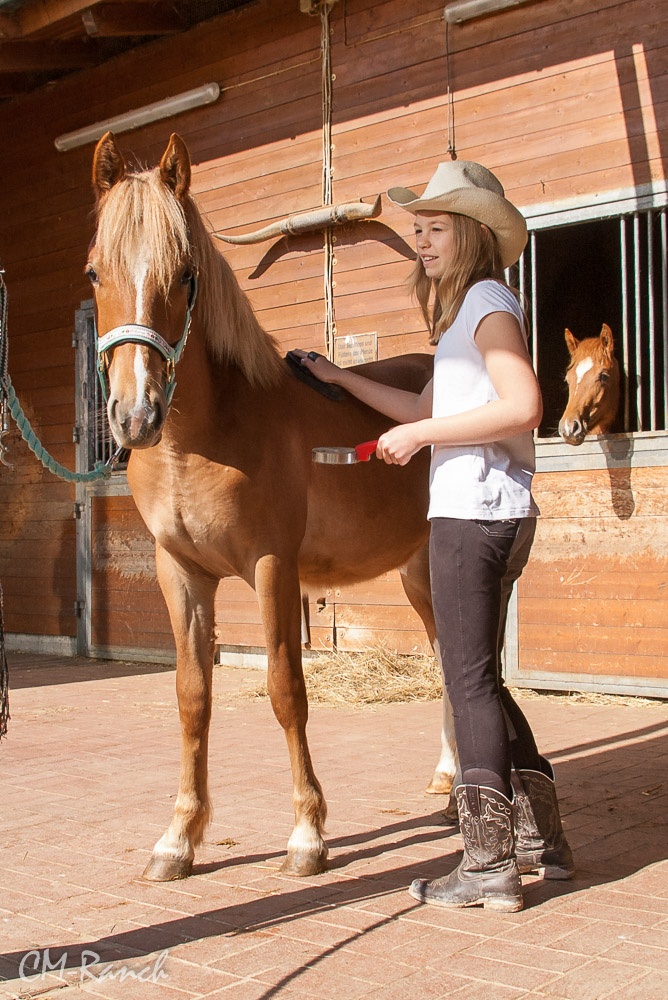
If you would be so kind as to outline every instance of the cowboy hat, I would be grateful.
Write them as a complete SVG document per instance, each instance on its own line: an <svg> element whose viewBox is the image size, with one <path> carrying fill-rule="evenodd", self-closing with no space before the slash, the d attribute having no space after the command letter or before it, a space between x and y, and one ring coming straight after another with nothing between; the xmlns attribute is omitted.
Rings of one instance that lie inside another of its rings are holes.
<svg viewBox="0 0 668 1000"><path fill-rule="evenodd" d="M466 215L487 226L495 235L499 245L503 266L507 268L517 261L527 242L527 226L522 214L505 197L502 185L492 172L477 162L458 160L440 163L421 196L409 189L395 186L387 191L390 201L414 214L423 211L434 211Z"/></svg>

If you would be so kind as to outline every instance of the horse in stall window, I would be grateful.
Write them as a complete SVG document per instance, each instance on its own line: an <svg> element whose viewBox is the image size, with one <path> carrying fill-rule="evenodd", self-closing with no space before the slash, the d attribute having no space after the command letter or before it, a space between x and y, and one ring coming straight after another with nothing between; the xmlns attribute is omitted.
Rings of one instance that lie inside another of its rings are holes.
<svg viewBox="0 0 668 1000"><path fill-rule="evenodd" d="M281 871L302 877L324 871L328 850L322 836L327 806L311 760L306 732L308 708L301 661L301 582L306 586L357 583L399 567L407 596L421 618L432 646L436 648L428 568L428 450L424 450L404 468L373 460L349 467L313 464L312 448L376 439L390 424L386 418L350 397L337 402L323 397L291 375L272 338L262 329L229 265L216 249L190 193L191 165L181 137L173 134L157 169L130 173L112 134L105 134L94 153L93 182L97 198L97 226L86 269L94 289L97 317L98 361L111 429L118 445L131 450L127 474L134 501L155 541L158 580L168 606L177 652L176 680L182 739L180 785L171 824L155 846L144 876L159 882L188 876L210 814L207 774L207 750L214 652L214 596L220 579L237 575L255 588L265 631L270 702L286 736L292 772L295 822ZM416 354L358 366L365 375L419 393L432 374L432 356ZM451 714L445 699L443 749L434 780L446 792L456 768Z"/></svg>
<svg viewBox="0 0 668 1000"><path fill-rule="evenodd" d="M618 409L620 394L620 375L619 366L614 354L614 342L611 328L604 323L600 335L579 341L569 329L565 329L565 339L570 356L570 362L566 374L569 396L565 410L559 422L559 433L565 442L575 446L582 444L585 437L608 432L614 422Z"/></svg>

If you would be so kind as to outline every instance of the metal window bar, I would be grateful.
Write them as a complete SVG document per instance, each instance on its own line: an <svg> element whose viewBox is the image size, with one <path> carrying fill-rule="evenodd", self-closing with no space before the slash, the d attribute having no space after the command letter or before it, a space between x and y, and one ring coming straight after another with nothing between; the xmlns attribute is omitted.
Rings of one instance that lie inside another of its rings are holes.
<svg viewBox="0 0 668 1000"><path fill-rule="evenodd" d="M92 470L97 462L106 463L116 451L116 445L109 426L105 404L97 372L97 356L95 344L95 329L92 308L86 316L85 329L86 372L85 382L87 399L87 455L88 469ZM116 464L115 469L124 468L126 463L122 460Z"/></svg>
<svg viewBox="0 0 668 1000"><path fill-rule="evenodd" d="M624 373L629 373L629 330L630 326L629 317L628 261L627 244L627 218L623 215L620 219L620 256L622 308L622 369ZM626 376L623 381L624 399L624 428L628 428L630 424L630 379Z"/></svg>
<svg viewBox="0 0 668 1000"><path fill-rule="evenodd" d="M536 232L531 232L530 241L531 252L530 256L531 270L531 318L532 340L532 355L534 370L538 372L538 341L539 337L538 330L537 297L536 291L537 285L537 264L536 241Z"/></svg>
<svg viewBox="0 0 668 1000"><path fill-rule="evenodd" d="M659 224L661 243L661 292L662 346L662 360L664 373L668 367L668 267L667 250L668 242L666 209L662 209L659 215ZM668 385L664 374L663 389L663 428L668 429Z"/></svg>
<svg viewBox="0 0 668 1000"><path fill-rule="evenodd" d="M636 211L633 215L633 260L634 316L635 322L633 332L634 341L635 387L636 430L642 430L644 408L643 367L641 330L642 312L641 256L640 241L640 214Z"/></svg>
<svg viewBox="0 0 668 1000"><path fill-rule="evenodd" d="M625 428L632 431L655 431L668 429L668 394L664 375L668 361L668 289L666 273L668 266L667 232L665 210L652 210L645 212L636 212L629 217L630 227L624 218L620 219L621 258L623 300L624 330L623 364L626 375L625 396ZM633 241L632 252L628 247L629 233Z"/></svg>
<svg viewBox="0 0 668 1000"><path fill-rule="evenodd" d="M648 311L647 328L649 343L649 410L650 430L654 432L657 428L657 394L656 371L656 351L654 347L656 340L656 334L654 300L654 260L653 217L652 213L648 212L646 218L647 246L647 295L649 307Z"/></svg>
<svg viewBox="0 0 668 1000"><path fill-rule="evenodd" d="M106 407L97 373L97 359L95 350L93 325L91 320L91 335L90 342L92 346L92 353L89 384L93 387L93 413L94 435L94 461L107 462L115 452L115 445L108 422Z"/></svg>
<svg viewBox="0 0 668 1000"><path fill-rule="evenodd" d="M529 343L534 370L538 372L538 322L536 286L537 282L536 265L536 232L532 230L529 234L529 244L521 256L517 266L517 275L518 287L523 307L529 301Z"/></svg>

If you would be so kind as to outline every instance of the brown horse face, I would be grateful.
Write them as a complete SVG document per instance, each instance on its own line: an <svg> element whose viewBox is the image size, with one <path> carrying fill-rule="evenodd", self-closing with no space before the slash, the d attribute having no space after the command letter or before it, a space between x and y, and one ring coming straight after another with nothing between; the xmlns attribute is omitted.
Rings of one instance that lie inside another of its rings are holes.
<svg viewBox="0 0 668 1000"><path fill-rule="evenodd" d="M600 336L579 341L566 328L565 337L571 359L566 375L569 393L568 403L559 423L559 433L565 442L575 446L580 445L588 434L602 434L609 430L616 415L619 399L619 367L614 355L614 344L611 329L604 323Z"/></svg>
<svg viewBox="0 0 668 1000"><path fill-rule="evenodd" d="M138 269L136 280L119 287L105 280L104 272L96 269L94 248L89 257L87 271L95 289L98 338L98 367L107 405L107 413L113 436L121 447L132 449L148 448L159 442L175 385L177 360L184 345L189 323L189 299L192 277L191 271L185 267L179 281L173 283L166 298Z"/></svg>
<svg viewBox="0 0 668 1000"><path fill-rule="evenodd" d="M196 287L194 272L183 248L186 240L170 240L167 247L162 229L169 225L170 213L178 221L183 212L174 205L186 196L191 171L184 144L173 135L153 183L164 189L165 221L143 209L143 190L132 175L126 178L125 163L109 132L97 145L92 174L98 199L98 233L90 250L86 270L94 289L96 306L98 362L111 430L119 446L131 449L149 448L159 442L175 383L175 368L185 344Z"/></svg>

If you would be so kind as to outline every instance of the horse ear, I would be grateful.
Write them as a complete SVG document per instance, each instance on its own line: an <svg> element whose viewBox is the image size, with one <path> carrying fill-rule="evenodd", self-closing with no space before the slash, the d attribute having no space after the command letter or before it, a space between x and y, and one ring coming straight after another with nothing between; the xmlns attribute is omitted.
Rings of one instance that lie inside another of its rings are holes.
<svg viewBox="0 0 668 1000"><path fill-rule="evenodd" d="M572 356L576 350L580 342L577 339L567 327L565 330L565 339L566 343L570 356Z"/></svg>
<svg viewBox="0 0 668 1000"><path fill-rule="evenodd" d="M163 183L171 189L178 200L182 200L189 192L191 177L191 165L188 151L184 142L178 134L173 133L170 138L169 143L160 163L160 175Z"/></svg>
<svg viewBox="0 0 668 1000"><path fill-rule="evenodd" d="M126 166L124 158L117 146L113 132L107 131L98 142L95 149L93 160L92 180L98 199L109 190L125 176Z"/></svg>
<svg viewBox="0 0 668 1000"><path fill-rule="evenodd" d="M605 322L602 326L600 337L601 344L607 355L611 358L614 352L614 338L610 327Z"/></svg>

